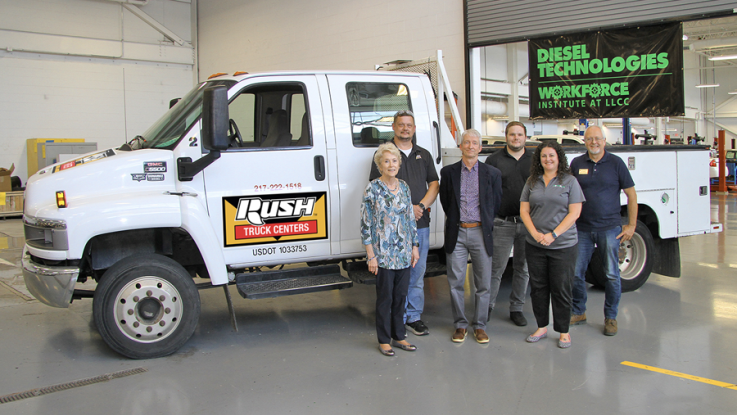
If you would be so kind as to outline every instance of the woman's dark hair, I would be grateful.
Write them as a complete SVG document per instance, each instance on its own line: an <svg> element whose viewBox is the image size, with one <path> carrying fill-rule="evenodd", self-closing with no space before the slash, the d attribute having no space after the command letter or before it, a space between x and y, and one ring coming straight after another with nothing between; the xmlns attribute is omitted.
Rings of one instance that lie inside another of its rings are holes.
<svg viewBox="0 0 737 415"><path fill-rule="evenodd" d="M539 177L543 174L544 170L541 163L541 153L544 148L548 147L552 148L556 151L559 162L557 174L561 179L565 174L570 174L570 170L565 152L559 143L555 140L545 140L537 147L533 155L530 170L530 175L528 178L527 182L530 187L533 187Z"/></svg>

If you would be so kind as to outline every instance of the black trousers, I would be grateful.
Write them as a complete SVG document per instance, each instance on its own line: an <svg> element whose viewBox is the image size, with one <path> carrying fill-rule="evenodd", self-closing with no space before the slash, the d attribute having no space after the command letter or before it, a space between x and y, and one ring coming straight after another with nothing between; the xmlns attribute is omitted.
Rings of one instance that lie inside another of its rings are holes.
<svg viewBox="0 0 737 415"><path fill-rule="evenodd" d="M572 287L578 252L578 245L567 248L557 249L547 249L526 243L526 256L529 274L529 284L531 288L531 300L534 314L539 328L546 327L549 323L549 309L552 301L553 319L553 327L556 332L563 333L568 333L571 313L572 295Z"/></svg>
<svg viewBox="0 0 737 415"><path fill-rule="evenodd" d="M376 282L376 327L378 338L380 344L389 344L391 339L398 340L404 340L406 337L406 331L404 321L405 306L408 290L410 275L410 267L398 270L386 269L379 267Z"/></svg>

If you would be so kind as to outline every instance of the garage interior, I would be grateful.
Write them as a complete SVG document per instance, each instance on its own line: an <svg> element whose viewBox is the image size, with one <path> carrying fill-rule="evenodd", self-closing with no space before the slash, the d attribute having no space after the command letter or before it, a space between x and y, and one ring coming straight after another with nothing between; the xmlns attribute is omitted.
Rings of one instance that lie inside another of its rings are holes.
<svg viewBox="0 0 737 415"><path fill-rule="evenodd" d="M604 291L589 285L588 325L570 327L573 348L558 350L555 336L535 344L524 343L532 327L517 327L509 321L510 280L504 279L488 328L490 344L477 344L470 336L462 345L450 342L453 326L446 276L426 278L424 320L431 330L427 337L407 336L419 351L385 358L376 351L374 286L357 284L351 289L251 301L242 300L230 286L238 330L233 329L222 288L201 290L202 312L195 334L177 353L157 359L131 360L112 352L95 329L90 299L75 300L68 309L51 308L34 299L24 285L20 264L24 241L22 218L16 213L0 219L0 346L6 353L0 360L0 414L68 413L179 414L217 412L260 414L373 414L402 411L424 413L481 411L493 414L568 413L641 414L734 413L737 406L737 283L733 277L737 267L737 198L732 194L711 194L711 221L723 224L723 232L680 238L682 277L673 278L652 274L644 287L622 295L617 337L602 336ZM464 2L409 0L400 4L326 0L305 3L227 0L0 0L0 127L0 167L13 167L23 184L33 172L30 140L78 140L101 149L120 146L143 132L168 109L170 100L181 96L212 73L296 69L373 70L391 61L424 59L441 49L466 123L490 137L500 136L508 120L518 117L528 125L528 133L560 134L577 126L576 120L534 121L525 118L526 46L518 41L472 48L464 39ZM726 132L726 148L737 148L737 60L712 60L708 57L737 54L737 16L695 16L684 22L686 117L633 120L633 133L655 132L661 144L665 134L684 138L698 133L709 146L718 129ZM622 137L620 120L601 121L612 144ZM478 54L478 66L466 67L466 55ZM467 280L466 305L469 311L473 302ZM523 313L532 322L529 295ZM94 290L92 282L78 288Z"/></svg>

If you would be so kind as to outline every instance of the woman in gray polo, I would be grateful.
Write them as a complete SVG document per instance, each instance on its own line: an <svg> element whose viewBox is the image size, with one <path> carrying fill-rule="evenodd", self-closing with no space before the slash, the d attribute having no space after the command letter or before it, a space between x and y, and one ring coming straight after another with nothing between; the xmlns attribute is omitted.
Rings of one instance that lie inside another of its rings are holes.
<svg viewBox="0 0 737 415"><path fill-rule="evenodd" d="M556 141L547 141L540 144L533 155L530 174L521 195L520 216L528 232L526 239L526 257L528 265L533 311L539 328L526 338L527 342L534 343L547 337L550 303L553 310L553 327L560 335L557 347L564 348L570 347L571 341L569 330L571 307L571 292L577 256L577 232L575 223L580 214L585 197L576 179L571 175L565 152Z"/></svg>

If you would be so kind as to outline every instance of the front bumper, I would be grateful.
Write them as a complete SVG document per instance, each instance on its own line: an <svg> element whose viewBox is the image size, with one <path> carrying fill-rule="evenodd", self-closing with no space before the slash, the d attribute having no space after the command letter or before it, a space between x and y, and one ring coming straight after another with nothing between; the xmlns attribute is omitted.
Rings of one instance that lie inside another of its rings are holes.
<svg viewBox="0 0 737 415"><path fill-rule="evenodd" d="M32 295L41 302L50 306L62 308L67 308L71 302L72 297L79 273L79 268L75 267L61 266L48 266L35 263L31 258L26 246L23 251L22 262L22 266L24 279L26 286Z"/></svg>

